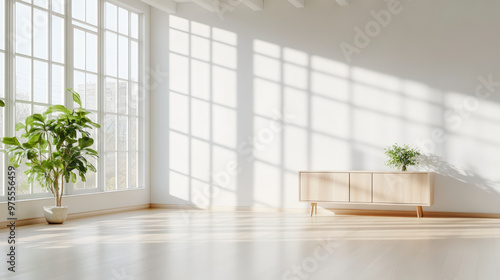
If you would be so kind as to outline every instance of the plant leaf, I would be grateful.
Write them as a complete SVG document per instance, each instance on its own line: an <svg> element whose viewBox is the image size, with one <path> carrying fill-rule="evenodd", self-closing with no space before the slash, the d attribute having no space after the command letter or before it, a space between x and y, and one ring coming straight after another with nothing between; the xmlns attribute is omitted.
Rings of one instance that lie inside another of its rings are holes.
<svg viewBox="0 0 500 280"><path fill-rule="evenodd" d="M16 132L20 130L25 128L26 126L22 123L18 122L20 123L16 123L15 128Z"/></svg>
<svg viewBox="0 0 500 280"><path fill-rule="evenodd" d="M72 89L68 89L68 91L72 94L72 98L75 103L76 103L81 107L82 107L80 95L77 92Z"/></svg>
<svg viewBox="0 0 500 280"><path fill-rule="evenodd" d="M87 137L83 137L79 139L78 138L79 147L82 149L89 147L93 145L94 141L92 138Z"/></svg>
<svg viewBox="0 0 500 280"><path fill-rule="evenodd" d="M21 145L17 138L18 137L5 137L3 138L2 139L2 143L6 144L7 145L11 145L18 146L20 147Z"/></svg>

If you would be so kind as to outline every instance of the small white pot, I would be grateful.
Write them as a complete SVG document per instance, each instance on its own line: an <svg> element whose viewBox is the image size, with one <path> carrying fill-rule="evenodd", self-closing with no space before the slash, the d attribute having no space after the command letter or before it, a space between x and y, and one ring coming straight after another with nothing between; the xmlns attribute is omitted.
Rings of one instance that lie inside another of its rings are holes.
<svg viewBox="0 0 500 280"><path fill-rule="evenodd" d="M44 206L43 208L44 210L44 214L46 219L49 224L63 224L67 216L68 206L59 206L61 207L53 206Z"/></svg>

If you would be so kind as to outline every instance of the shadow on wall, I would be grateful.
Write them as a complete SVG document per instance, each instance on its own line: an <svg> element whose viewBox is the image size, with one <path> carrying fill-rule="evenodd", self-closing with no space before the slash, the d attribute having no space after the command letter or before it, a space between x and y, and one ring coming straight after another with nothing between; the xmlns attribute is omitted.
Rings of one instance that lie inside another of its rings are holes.
<svg viewBox="0 0 500 280"><path fill-rule="evenodd" d="M489 210L485 209L485 213L500 213L500 183L487 179L476 173L471 171L461 169L451 164L441 157L434 155L425 154L421 156L420 163L427 171L436 172L435 181L435 186L434 205L431 210L438 211L442 209L448 211L451 209L457 209L454 211L469 212L475 212L478 205L499 205L494 209Z"/></svg>

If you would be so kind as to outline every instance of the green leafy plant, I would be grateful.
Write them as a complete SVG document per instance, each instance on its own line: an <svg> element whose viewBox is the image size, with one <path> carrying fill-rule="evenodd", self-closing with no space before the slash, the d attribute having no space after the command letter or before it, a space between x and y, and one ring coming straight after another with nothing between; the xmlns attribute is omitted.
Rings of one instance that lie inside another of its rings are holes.
<svg viewBox="0 0 500 280"><path fill-rule="evenodd" d="M418 165L418 158L421 154L417 149L413 148L412 149L409 145L399 146L397 143L389 147L385 148L385 154L389 159L385 162L386 166L398 168L402 171L406 171L408 166Z"/></svg>
<svg viewBox="0 0 500 280"><path fill-rule="evenodd" d="M64 192L64 183L76 183L78 177L85 183L87 171L97 172L95 166L86 159L91 158L98 158L98 152L90 148L95 143L88 131L93 128L100 128L100 125L94 122L89 118L90 112L82 108L80 95L73 90L68 89L79 108L71 110L62 105L52 105L42 114L33 114L25 119L25 123L17 123L15 127L16 131L22 131L21 139L26 140L21 143L17 137L4 137L1 142L8 146L5 152L11 156L10 164L18 168L25 158L28 169L25 173L30 183L35 180L44 188L48 189L54 196L56 206L61 206L62 197Z"/></svg>

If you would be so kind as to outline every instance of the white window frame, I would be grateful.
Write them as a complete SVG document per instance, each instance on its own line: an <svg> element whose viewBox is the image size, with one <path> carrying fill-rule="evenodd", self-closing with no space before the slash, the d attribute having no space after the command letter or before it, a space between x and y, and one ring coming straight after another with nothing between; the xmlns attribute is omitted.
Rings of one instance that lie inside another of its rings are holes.
<svg viewBox="0 0 500 280"><path fill-rule="evenodd" d="M146 60L148 56L146 52L146 46L147 31L145 27L146 11L138 7L129 1L98 0L98 6L98 71L97 76L99 85L98 112L98 123L103 124L105 112L104 107L105 76L104 47L104 38L105 34L103 25L105 15L104 10L105 2L109 2L134 13L138 14L139 31L138 46L139 55L138 84L139 89L138 106L138 133L137 137L138 153L138 179L137 188L131 188L106 191L105 173L104 133L101 128L98 137L98 150L99 154L97 188L93 189L75 189L72 183L65 185L65 195L74 195L92 193L98 193L122 191L129 191L146 188L146 173L147 168L148 148L144 146L148 140L146 126L149 118L144 115L147 99L142 97L146 95L144 81ZM15 74L14 70L15 52L14 24L15 16L15 0L5 0L5 104L5 136L14 135L15 115ZM74 73L73 50L73 21L71 0L65 0L65 23L64 27L65 43L65 55L64 59L65 75L64 88L73 88ZM52 193L43 193L18 195L17 200L23 200L52 197ZM8 165L8 157L4 155L4 170L0 170L4 175L4 191L7 185L7 179L5 175ZM66 92L65 101L65 106L69 108L74 106L70 95ZM0 202L5 201L7 197L0 192ZM52 29L48 26L49 41L52 36ZM48 89L50 95L52 91L49 80ZM49 48L48 62L51 58L51 49ZM49 11L48 17L52 16ZM33 100L28 103L34 104Z"/></svg>

